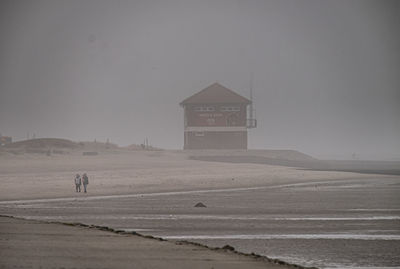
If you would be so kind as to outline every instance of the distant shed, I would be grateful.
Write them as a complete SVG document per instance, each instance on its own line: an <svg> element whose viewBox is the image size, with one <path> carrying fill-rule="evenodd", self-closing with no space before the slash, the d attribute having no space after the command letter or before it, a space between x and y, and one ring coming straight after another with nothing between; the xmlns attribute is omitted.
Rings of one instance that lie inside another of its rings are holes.
<svg viewBox="0 0 400 269"><path fill-rule="evenodd" d="M182 101L180 104L184 109L184 149L247 149L247 106L251 104L250 100L217 83L215 83Z"/></svg>
<svg viewBox="0 0 400 269"><path fill-rule="evenodd" d="M0 146L5 146L3 145L11 144L12 142L12 137L6 136L1 136L0 134Z"/></svg>

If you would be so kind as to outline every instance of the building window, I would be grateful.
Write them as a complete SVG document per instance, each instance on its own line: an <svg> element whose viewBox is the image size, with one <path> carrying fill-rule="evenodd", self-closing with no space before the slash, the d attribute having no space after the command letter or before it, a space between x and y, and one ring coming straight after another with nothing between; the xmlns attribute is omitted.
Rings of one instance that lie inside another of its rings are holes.
<svg viewBox="0 0 400 269"><path fill-rule="evenodd" d="M208 118L207 120L206 118L206 123L209 125L215 125L215 118Z"/></svg>
<svg viewBox="0 0 400 269"><path fill-rule="evenodd" d="M235 112L240 111L240 107L238 106L222 106L220 110L223 112Z"/></svg>
<svg viewBox="0 0 400 269"><path fill-rule="evenodd" d="M195 106L194 111L199 112L211 112L215 111L215 108L210 106L197 106L199 107L196 107Z"/></svg>

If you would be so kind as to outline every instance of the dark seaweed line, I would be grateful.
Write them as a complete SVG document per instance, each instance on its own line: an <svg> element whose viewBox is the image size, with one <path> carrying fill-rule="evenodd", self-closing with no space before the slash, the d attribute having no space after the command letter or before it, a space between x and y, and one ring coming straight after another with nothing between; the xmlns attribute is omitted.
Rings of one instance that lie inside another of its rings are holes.
<svg viewBox="0 0 400 269"><path fill-rule="evenodd" d="M67 222L51 221L45 221L12 216L10 215L0 215L0 217L4 217L22 220L31 221L35 221L41 223L55 224L62 225L92 229L99 230L112 233L121 235L136 236L149 239L160 241L172 242L178 245L191 245L204 248L210 250L220 252L229 252L238 255L248 257L270 263L282 265L300 269L319 269L316 267L306 267L299 265L290 263L277 259L273 259L266 256L261 255L253 253L246 253L235 250L235 248L229 245L226 245L222 247L211 247L200 243L183 240L181 241L170 241L159 237L155 237L150 235L145 235L138 233L134 231L130 232L127 232L123 230L117 230L106 226L94 225L90 225L82 223L75 222L71 223Z"/></svg>

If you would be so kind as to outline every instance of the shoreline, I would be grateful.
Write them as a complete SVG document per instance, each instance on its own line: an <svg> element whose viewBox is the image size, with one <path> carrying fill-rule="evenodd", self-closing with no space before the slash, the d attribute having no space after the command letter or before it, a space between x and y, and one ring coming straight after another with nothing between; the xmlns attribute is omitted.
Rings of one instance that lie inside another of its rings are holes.
<svg viewBox="0 0 400 269"><path fill-rule="evenodd" d="M174 195L196 194L211 193L216 193L235 192L251 190L270 189L298 186L313 186L317 184L322 185L338 183L344 182L349 183L353 182L356 183L362 179L355 178L343 179L324 181L313 181L299 182L293 183L265 185L249 187L225 188L206 189L184 190L151 192L137 193L128 193L101 195L91 195L83 194L79 196L75 196L40 198L27 199L9 200L0 200L0 205L6 205L32 203L38 203L59 202L66 201L64 202L81 201L102 200L123 198L156 197Z"/></svg>
<svg viewBox="0 0 400 269"><path fill-rule="evenodd" d="M286 262L278 259L274 259L253 253L247 253L239 252L229 245L220 248L218 247L212 247L202 244L185 240L181 241L169 240L149 235L143 235L134 231L130 232L114 229L106 226L92 225L81 223L75 223L37 220L33 219L28 219L7 215L0 215L0 225L4 225L7 220L14 220L17 222L24 222L23 227L25 230L32 231L34 225L57 225L60 229L64 226L88 229L86 232L93 231L98 231L106 233L110 233L121 236L128 236L130 240L135 241L135 237L147 240L151 240L150 244L154 242L153 251L162 252L159 242L166 242L178 246L177 252L184 251L186 247L195 247L210 252L206 254L208 258L204 260L206 262L213 261L213 254L221 254L228 255L234 260L237 258L244 258L240 261L244 263L236 268L245 268L240 266L246 266L246 268L259 268L259 267L272 269L285 268L312 269L319 269L315 267L306 267ZM173 262L170 264L162 263L162 266L156 266L156 268L183 268ZM54 228L50 234L49 232L40 235L42 239L50 235L54 236L58 231L57 227L54 231ZM7 243L4 247L0 243L0 250L3 248L16 243L12 238L7 238ZM0 260L0 265L8 266L8 257L1 261ZM25 257L24 261L32 265L35 263L34 259L29 260ZM40 255L40 246L39 249L35 249L35 255ZM235 268L230 265L226 265L226 267L217 267L220 268ZM195 257L191 257L194 263L199 261ZM19 228L14 233L16 234L21 233L21 229ZM12 253L22 258L21 253ZM0 233L7 234L3 231L7 229L0 229ZM82 241L78 242L85 244L88 242ZM227 263L224 259L222 263ZM177 257L181 256L178 252ZM253 262L257 265L252 266ZM171 246L167 246L168 250ZM90 252L90 248L86 250ZM144 258L142 262L146 262ZM247 261L248 258L252 261ZM61 267L61 264L56 265Z"/></svg>
<svg viewBox="0 0 400 269"><path fill-rule="evenodd" d="M251 155L234 155L230 156L224 155L195 155L189 156L189 159L194 160L210 162L228 163L247 164L275 165L278 166L296 168L301 171L314 171L337 172L344 172L365 174L384 175L389 175L396 176L400 175L400 162L396 161L357 161L351 160L347 161L329 160L299 160L281 159L262 156L257 156L249 154Z"/></svg>

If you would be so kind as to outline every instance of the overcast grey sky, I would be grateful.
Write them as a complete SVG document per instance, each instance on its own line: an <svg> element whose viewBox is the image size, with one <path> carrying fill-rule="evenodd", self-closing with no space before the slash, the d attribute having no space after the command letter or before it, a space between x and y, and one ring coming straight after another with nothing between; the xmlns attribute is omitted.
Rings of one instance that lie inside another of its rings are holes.
<svg viewBox="0 0 400 269"><path fill-rule="evenodd" d="M97 0L75 1L40 0L36 1L2 0L0 6L0 134L13 136L15 140L25 139L28 132L39 137L60 137L76 141L109 140L120 145L139 144L147 136L151 144L165 148L183 148L183 112L178 103L187 97L217 81L248 98L250 74L254 73L253 86L259 127L249 131L249 148L294 149L320 157L350 157L353 152L364 158L391 158L400 154L400 1L320 0L181 0L101 1Z"/></svg>

